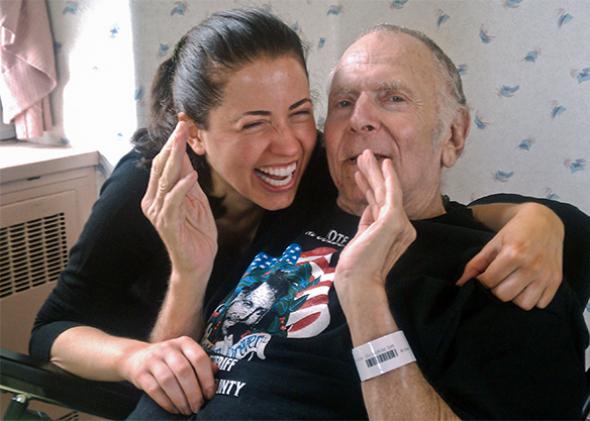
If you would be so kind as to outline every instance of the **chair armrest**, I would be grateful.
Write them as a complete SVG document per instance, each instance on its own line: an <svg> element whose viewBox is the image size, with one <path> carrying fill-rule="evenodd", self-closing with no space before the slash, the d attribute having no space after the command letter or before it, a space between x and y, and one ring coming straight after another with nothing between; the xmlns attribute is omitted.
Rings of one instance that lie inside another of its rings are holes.
<svg viewBox="0 0 590 421"><path fill-rule="evenodd" d="M102 382L86 380L68 373L51 363L39 361L29 356L0 348L0 389L17 394L25 394L31 399L35 399L90 414L111 419L124 419L134 408L142 392L126 382Z"/></svg>

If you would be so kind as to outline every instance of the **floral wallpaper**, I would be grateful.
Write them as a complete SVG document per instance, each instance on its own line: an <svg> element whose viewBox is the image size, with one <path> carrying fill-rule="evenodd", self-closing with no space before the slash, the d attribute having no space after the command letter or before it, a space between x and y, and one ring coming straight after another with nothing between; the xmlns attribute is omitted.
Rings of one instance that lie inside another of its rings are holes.
<svg viewBox="0 0 590 421"><path fill-rule="evenodd" d="M569 202L590 213L590 8L590 0L275 0L271 1L213 0L48 0L54 35L60 84L53 98L62 143L94 142L99 145L120 144L125 151L134 128L146 122L150 82L159 63L171 54L174 44L184 32L216 10L251 5L267 8L282 18L301 35L308 47L311 83L317 99L317 119L320 126L324 122L328 73L344 49L364 29L382 21L402 25L425 32L445 50L459 68L472 115L472 128L463 157L445 176L444 191L454 199L464 202L493 192L514 192Z"/></svg>
<svg viewBox="0 0 590 421"><path fill-rule="evenodd" d="M590 214L590 50L586 41L590 36L590 2L586 0L287 0L265 1L217 0L49 0L61 86L53 96L56 119L63 127L59 137L61 143L93 142L102 145L112 142L126 143L134 129L146 121L150 82L159 63L169 55L175 43L184 32L216 10L251 5L265 7L281 17L300 33L309 48L309 63L312 86L317 98L317 118L320 125L324 122L328 73L344 49L363 29L380 22L391 22L423 31L434 39L451 57L460 69L472 115L472 130L464 155L457 165L446 173L444 189L453 199L465 201L497 191L516 192L570 202Z"/></svg>

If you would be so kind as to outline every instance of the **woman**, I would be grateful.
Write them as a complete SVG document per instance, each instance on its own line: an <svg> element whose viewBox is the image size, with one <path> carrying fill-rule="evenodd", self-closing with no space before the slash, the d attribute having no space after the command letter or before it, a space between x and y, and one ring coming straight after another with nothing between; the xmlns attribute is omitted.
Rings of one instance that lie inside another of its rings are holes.
<svg viewBox="0 0 590 421"><path fill-rule="evenodd" d="M199 338L202 332L201 309L205 303L226 295L257 249L280 230L280 236L298 232L307 215L333 199L334 193L316 137L303 50L296 34L272 15L252 9L218 13L188 32L179 42L172 57L161 65L153 85L150 128L140 130L134 135L135 150L123 158L106 184L55 291L40 311L31 340L31 352L81 376L98 380L127 380L148 393L158 404L170 412L193 413L215 392L214 374L216 367L197 343L182 333ZM540 232L539 223L563 236L563 228L545 213L531 222L531 233ZM165 245L177 238L187 247L170 247L174 252L168 255ZM158 231L141 215L140 204L144 192L143 208ZM137 162L150 163L156 154L150 175ZM561 259L561 249L550 251L551 260ZM172 225L169 211L179 208Z"/></svg>

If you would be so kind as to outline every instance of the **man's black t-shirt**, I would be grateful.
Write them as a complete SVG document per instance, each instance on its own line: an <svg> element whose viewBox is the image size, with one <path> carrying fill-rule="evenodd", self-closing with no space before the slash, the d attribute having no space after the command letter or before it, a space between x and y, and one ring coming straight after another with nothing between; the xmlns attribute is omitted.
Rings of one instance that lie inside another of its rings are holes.
<svg viewBox="0 0 590 421"><path fill-rule="evenodd" d="M502 303L474 279L462 288L454 285L467 262L493 235L475 221L466 207L450 202L444 215L428 220L414 222L418 237L388 275L387 290L392 313L398 325L405 333L425 377L461 418L555 419L577 417L584 394L584 352L588 339L577 299L565 283L547 310L523 311L511 303ZM225 298L207 307L210 314L202 344L220 367L217 395L195 416L200 419L347 419L366 418L359 380L351 355L352 345L348 328L332 283L340 252L356 231L358 218L331 207L293 241L275 236L252 261L233 291ZM140 405L134 416L165 416L146 399Z"/></svg>

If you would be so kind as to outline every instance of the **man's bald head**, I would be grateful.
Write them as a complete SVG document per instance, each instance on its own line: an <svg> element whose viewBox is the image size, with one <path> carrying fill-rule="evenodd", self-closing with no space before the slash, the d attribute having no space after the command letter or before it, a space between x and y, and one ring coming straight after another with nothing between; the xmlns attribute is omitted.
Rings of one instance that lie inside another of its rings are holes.
<svg viewBox="0 0 590 421"><path fill-rule="evenodd" d="M449 124L456 112L461 108L467 110L467 104L460 75L454 63L448 56L430 37L419 31L392 24L379 24L362 33L351 45L349 49L355 46L357 42L366 36L373 33L380 32L387 34L396 35L404 34L422 42L428 49L431 52L438 69L437 73L444 89L439 92L439 109L441 126L445 126Z"/></svg>

